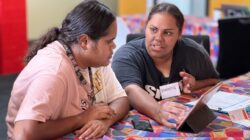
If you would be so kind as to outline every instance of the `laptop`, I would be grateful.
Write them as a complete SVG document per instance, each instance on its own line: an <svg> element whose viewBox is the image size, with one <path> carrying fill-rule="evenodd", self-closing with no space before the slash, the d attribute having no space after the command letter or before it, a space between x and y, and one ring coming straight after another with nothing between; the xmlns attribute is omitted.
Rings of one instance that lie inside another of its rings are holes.
<svg viewBox="0 0 250 140"><path fill-rule="evenodd" d="M208 108L207 103L211 98L217 91L220 87L222 83L221 81L214 86L212 87L203 94L200 97L197 101L197 102L192 108L185 118L183 119L181 123L178 124L177 129L177 130L181 131L197 133L201 131L203 129L212 121L216 118L216 116L211 109Z"/></svg>

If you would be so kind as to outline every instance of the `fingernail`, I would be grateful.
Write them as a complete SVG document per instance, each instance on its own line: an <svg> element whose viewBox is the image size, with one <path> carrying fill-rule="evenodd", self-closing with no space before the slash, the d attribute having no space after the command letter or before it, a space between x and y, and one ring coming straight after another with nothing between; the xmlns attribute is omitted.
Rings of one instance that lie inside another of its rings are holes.
<svg viewBox="0 0 250 140"><path fill-rule="evenodd" d="M176 123L176 120L172 118L171 118L167 120L169 123Z"/></svg>

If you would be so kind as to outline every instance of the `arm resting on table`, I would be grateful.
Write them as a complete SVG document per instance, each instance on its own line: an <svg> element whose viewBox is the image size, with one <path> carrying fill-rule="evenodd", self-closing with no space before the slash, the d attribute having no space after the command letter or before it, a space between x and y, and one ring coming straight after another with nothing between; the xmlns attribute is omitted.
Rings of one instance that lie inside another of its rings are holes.
<svg viewBox="0 0 250 140"><path fill-rule="evenodd" d="M197 80L195 86L192 90L198 90L202 88L209 87L207 86L212 86L216 84L220 81L219 79L211 78L209 79L201 80Z"/></svg>
<svg viewBox="0 0 250 140"><path fill-rule="evenodd" d="M125 117L128 113L129 109L129 102L127 97L123 97L119 98L110 103L109 106L113 109L116 114L114 118L105 120L108 126L110 126L114 124L116 122L120 120Z"/></svg>
<svg viewBox="0 0 250 140"><path fill-rule="evenodd" d="M131 84L127 86L126 85L125 90L128 95L129 100L131 105L139 112L147 116L160 123L161 122L158 113L159 115L160 108L160 104L151 96L143 89L137 85L133 84Z"/></svg>

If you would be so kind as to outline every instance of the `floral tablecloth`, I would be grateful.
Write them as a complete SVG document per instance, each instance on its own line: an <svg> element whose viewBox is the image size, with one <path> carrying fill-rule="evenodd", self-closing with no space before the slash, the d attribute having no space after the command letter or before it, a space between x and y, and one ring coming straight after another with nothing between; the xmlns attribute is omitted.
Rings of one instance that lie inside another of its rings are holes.
<svg viewBox="0 0 250 140"><path fill-rule="evenodd" d="M102 140L125 140L123 139L132 140L138 139L143 140L164 140L168 139L183 140L197 139L198 140L209 140L218 139L223 140L230 139L241 140L250 139L250 128L234 123L230 120L228 115L214 112L218 117L210 123L204 130L198 133L187 133L174 130L160 125L154 121L143 115L139 113L135 110L131 110L127 116L124 119L113 125L103 137ZM224 81L219 90L224 91L234 94L238 94L250 96L250 72L246 73L246 74ZM146 119L150 120L150 122L155 132L150 132L137 130L133 128L131 121L133 119L142 119L142 120ZM168 100L184 103L191 101L195 96L198 97L205 91L198 91L191 95L184 95L177 97L173 97ZM78 138L75 138L73 134L66 135L62 140L78 140Z"/></svg>
<svg viewBox="0 0 250 140"><path fill-rule="evenodd" d="M118 140L127 139L131 140L136 139L148 139L152 140L167 139L198 139L202 140L213 139L227 139L229 138L241 140L242 139L250 139L250 128L234 123L229 119L228 115L224 114L216 113L217 118L213 121L201 132L196 134L192 133L186 133L177 131L160 125L154 121L143 115L139 113L135 110L131 110L126 118L112 126L109 130L107 134L102 139L114 139ZM222 86L221 86L220 90L225 91L232 93L242 94L250 96L250 72L248 73L231 79L223 82ZM132 125L131 120L136 118L139 119L149 119L154 130L154 132L141 131L134 129ZM186 95L175 98L171 98L170 100L179 102L184 103L190 101L193 97ZM202 93L197 93L194 95L198 96Z"/></svg>

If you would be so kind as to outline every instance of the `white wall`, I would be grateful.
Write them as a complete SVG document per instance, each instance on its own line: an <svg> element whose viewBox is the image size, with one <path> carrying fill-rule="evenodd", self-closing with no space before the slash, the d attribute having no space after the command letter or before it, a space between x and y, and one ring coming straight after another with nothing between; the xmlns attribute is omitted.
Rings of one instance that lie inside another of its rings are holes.
<svg viewBox="0 0 250 140"><path fill-rule="evenodd" d="M206 3L207 0L192 0L192 2L191 6L192 4L191 8L192 6L191 11L191 15L193 15L199 17L204 17L206 16L207 4L206 6L207 1Z"/></svg>
<svg viewBox="0 0 250 140"><path fill-rule="evenodd" d="M190 15L191 13L191 0L158 0L158 3L165 2L172 3L176 5L181 11L184 15Z"/></svg>
<svg viewBox="0 0 250 140"><path fill-rule="evenodd" d="M165 2L167 2L175 4L181 11L184 15L190 15L195 16L202 17L206 16L206 0L158 0L158 3Z"/></svg>

